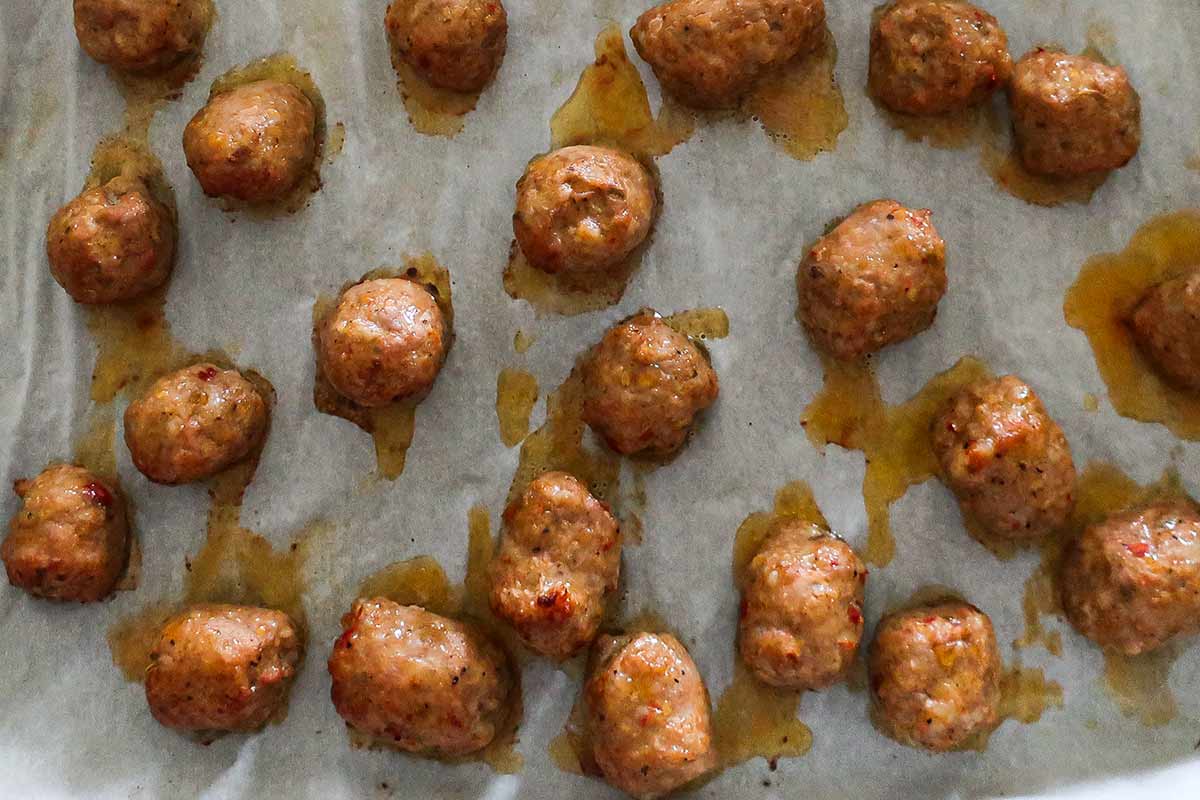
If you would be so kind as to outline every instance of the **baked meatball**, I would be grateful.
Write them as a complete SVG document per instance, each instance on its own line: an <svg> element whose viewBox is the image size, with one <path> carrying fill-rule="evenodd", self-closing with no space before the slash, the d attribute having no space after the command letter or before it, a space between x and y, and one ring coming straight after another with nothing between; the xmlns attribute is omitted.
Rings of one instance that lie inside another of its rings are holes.
<svg viewBox="0 0 1200 800"><path fill-rule="evenodd" d="M498 69L506 51L507 19L505 7L500 0L393 0L386 13L385 24L391 44L400 58L433 86L469 93L482 91Z"/></svg>
<svg viewBox="0 0 1200 800"><path fill-rule="evenodd" d="M272 719L286 702L290 686L302 657L303 640L290 616L280 611L249 606L204 604L187 608L164 623L145 675L145 693L152 715L165 727L197 731L245 731L257 729Z"/></svg>
<svg viewBox="0 0 1200 800"><path fill-rule="evenodd" d="M507 715L512 679L504 653L475 626L433 614L417 606L405 606L381 598L356 601L342 620L343 632L335 643L327 666L332 678L332 701L337 710L351 727L406 751L439 757L458 756L476 752L490 743Z"/></svg>
<svg viewBox="0 0 1200 800"><path fill-rule="evenodd" d="M74 25L80 45L94 59L126 72L158 72L200 51L211 21L211 3L207 0L74 0Z"/></svg>
<svg viewBox="0 0 1200 800"><path fill-rule="evenodd" d="M619 527L609 509L572 476L562 472L546 472L532 481L521 497L506 509L499 547L490 567L490 608L499 617L509 622L527 646L543 655L558 660L569 658L591 643L603 618L606 597L616 589L620 571L621 537Z"/></svg>
<svg viewBox="0 0 1200 800"><path fill-rule="evenodd" d="M995 17L972 4L953 0L894 0L877 14L872 25L870 42L869 87L873 95L886 106L898 112L919 115L936 115L964 109L986 100L996 88L1006 83L1013 69L1006 36Z"/></svg>
<svg viewBox="0 0 1200 800"><path fill-rule="evenodd" d="M122 496L115 486L81 467L63 464L49 466L34 479L15 481L14 490L23 503L10 523L8 535L0 547L0 551L10 583L36 596L55 600L89 602L105 598L112 592L126 564L129 548L126 512Z"/></svg>
<svg viewBox="0 0 1200 800"><path fill-rule="evenodd" d="M127 407L124 417L124 436L134 464L150 480L163 484L182 484L210 477L246 457L260 444L267 431L268 407L260 392L236 370L221 369L211 363L201 363L170 374L156 381L145 394Z"/></svg>
<svg viewBox="0 0 1200 800"><path fill-rule="evenodd" d="M772 686L809 690L826 688L843 678L856 658L863 627L862 607L867 570L852 548L838 537L809 522L793 519L778 522L749 564L743 581L739 642L742 659L758 679Z"/></svg>
<svg viewBox="0 0 1200 800"><path fill-rule="evenodd" d="M878 624L869 655L870 687L877 718L887 734L900 742L938 752L962 747L974 735L992 730L999 722L1002 666L993 627L987 615L965 602L947 601L886 615Z"/></svg>
<svg viewBox="0 0 1200 800"><path fill-rule="evenodd" d="M816 244L800 263L797 276L800 319L814 345L838 359L857 360L890 345L907 339L929 328L935 318L938 304L946 289L945 244L932 224L929 209L911 210L892 200L881 199L861 205Z"/></svg>
<svg viewBox="0 0 1200 800"><path fill-rule="evenodd" d="M650 65L665 91L689 106L708 109L734 107L762 74L814 49L821 41L825 18L824 0L670 0L643 13L629 33L640 56Z"/></svg>
<svg viewBox="0 0 1200 800"><path fill-rule="evenodd" d="M1066 522L1074 504L1075 469L1068 443L1059 425L1050 417L1036 392L1018 377L1009 375L971 384L952 397L932 424L931 441L946 485L954 492L964 510L990 534L1009 539L1029 539L1049 534Z"/></svg>
<svg viewBox="0 0 1200 800"><path fill-rule="evenodd" d="M584 689L594 759L608 782L632 796L643 800L661 797L715 767L709 695L694 661L680 642L668 634L642 633L619 638L603 637L598 643L597 657Z"/></svg>
<svg viewBox="0 0 1200 800"><path fill-rule="evenodd" d="M448 334L442 312L432 294L419 283L403 278L367 280L348 288L318 327L318 357L323 374L340 394L365 407L379 407L400 399L423 396L432 386L444 362L447 350Z"/></svg>
<svg viewBox="0 0 1200 800"><path fill-rule="evenodd" d="M277 80L263 80L243 85L212 97L187 125L182 139L187 162L206 195L237 199L249 203L264 203L280 199L293 189L310 170L315 151L315 109L308 97L295 85Z"/></svg>
<svg viewBox="0 0 1200 800"><path fill-rule="evenodd" d="M717 375L700 349L685 336L671 328L651 310L645 310L610 329L590 354L583 371L584 391L582 418L617 452L628 455L637 453L652 456L667 456L678 450L686 440L696 416L716 400L719 390Z"/></svg>
<svg viewBox="0 0 1200 800"><path fill-rule="evenodd" d="M1125 165L1137 152L1141 138L1140 101L1123 67L1106 65L1086 57L1036 48L1016 62L1009 90L1011 111L1018 152L1025 167L1033 173L1066 177L1114 169Z"/></svg>
<svg viewBox="0 0 1200 800"><path fill-rule="evenodd" d="M1150 289L1142 298L1129 317L1129 325L1139 349L1166 380L1183 389L1200 392L1200 267L1195 267L1188 273L1166 281Z"/></svg>
<svg viewBox="0 0 1200 800"><path fill-rule="evenodd" d="M1200 631L1200 514L1191 502L1157 502L1147 508L1115 514L1089 528L1069 547L1061 571L1061 597L1068 619L1079 632L1101 646L1132 656L1159 648L1174 637Z"/></svg>

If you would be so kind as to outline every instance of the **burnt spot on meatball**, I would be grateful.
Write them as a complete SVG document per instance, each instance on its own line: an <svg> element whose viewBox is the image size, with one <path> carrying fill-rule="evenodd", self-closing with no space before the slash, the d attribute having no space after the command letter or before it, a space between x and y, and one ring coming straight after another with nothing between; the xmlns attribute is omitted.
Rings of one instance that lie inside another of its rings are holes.
<svg viewBox="0 0 1200 800"><path fill-rule="evenodd" d="M80 46L95 60L125 72L145 74L158 73L199 54L212 21L213 7L211 0L74 0L74 26Z"/></svg>
<svg viewBox="0 0 1200 800"><path fill-rule="evenodd" d="M1152 287L1140 300L1128 318L1128 324L1139 350L1163 378L1174 386L1190 391L1200 391L1200 265L1183 274Z"/></svg>
<svg viewBox="0 0 1200 800"><path fill-rule="evenodd" d="M395 54L433 86L465 93L481 92L499 69L505 53L507 38L507 13L501 0L393 0L386 11L385 26Z"/></svg>

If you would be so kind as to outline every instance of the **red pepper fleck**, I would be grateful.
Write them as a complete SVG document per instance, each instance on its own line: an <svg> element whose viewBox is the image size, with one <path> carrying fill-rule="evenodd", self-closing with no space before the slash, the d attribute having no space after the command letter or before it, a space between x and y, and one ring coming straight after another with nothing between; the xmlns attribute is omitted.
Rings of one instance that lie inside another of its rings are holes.
<svg viewBox="0 0 1200 800"><path fill-rule="evenodd" d="M927 616L921 621L926 624L931 624L935 622L937 618L936 616Z"/></svg>
<svg viewBox="0 0 1200 800"><path fill-rule="evenodd" d="M848 610L849 618L852 624L859 625L863 620L862 614L857 606L851 605Z"/></svg>
<svg viewBox="0 0 1200 800"><path fill-rule="evenodd" d="M107 488L101 483L97 481L91 481L83 489L83 493L92 502L107 508L111 507L113 503L113 497Z"/></svg>
<svg viewBox="0 0 1200 800"><path fill-rule="evenodd" d="M211 381L216 376L217 372L215 367L210 366L201 370L197 373L197 377L204 381Z"/></svg>
<svg viewBox="0 0 1200 800"><path fill-rule="evenodd" d="M1126 549L1134 556L1139 558L1144 557L1148 554L1150 547L1148 543L1144 542L1137 542L1126 545Z"/></svg>

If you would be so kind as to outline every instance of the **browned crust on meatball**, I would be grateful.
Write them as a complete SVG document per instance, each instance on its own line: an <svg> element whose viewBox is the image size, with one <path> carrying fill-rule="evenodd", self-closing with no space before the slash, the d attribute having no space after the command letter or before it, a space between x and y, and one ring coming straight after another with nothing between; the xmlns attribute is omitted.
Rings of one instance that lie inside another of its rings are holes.
<svg viewBox="0 0 1200 800"><path fill-rule="evenodd" d="M1179 388L1191 391L1200 391L1200 265L1184 274L1159 284L1147 291L1129 317L1128 323L1139 349L1162 377Z"/></svg>
<svg viewBox="0 0 1200 800"><path fill-rule="evenodd" d="M160 71L200 52L211 22L212 8L210 0L74 0L74 25L80 45L93 59L124 71L146 73Z"/></svg>
<svg viewBox="0 0 1200 800"><path fill-rule="evenodd" d="M507 13L501 0L393 0L386 11L385 26L392 46L398 55L422 77L434 86L466 93L479 92L488 84L498 70L505 54L507 35Z"/></svg>

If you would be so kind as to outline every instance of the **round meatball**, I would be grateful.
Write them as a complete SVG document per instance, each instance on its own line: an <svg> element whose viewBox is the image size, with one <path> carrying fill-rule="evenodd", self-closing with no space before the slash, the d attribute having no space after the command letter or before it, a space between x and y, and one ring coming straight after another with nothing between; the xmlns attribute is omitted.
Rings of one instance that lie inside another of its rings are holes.
<svg viewBox="0 0 1200 800"><path fill-rule="evenodd" d="M546 472L532 481L521 497L504 511L505 525L495 557L490 566L490 608L500 618L511 624L528 647L543 655L560 660L571 657L591 643L603 618L606 597L617 588L620 567L621 537L618 525L607 506L595 498L581 482L564 472Z"/></svg>
<svg viewBox="0 0 1200 800"><path fill-rule="evenodd" d="M124 418L124 436L134 464L150 480L163 484L182 484L210 477L246 457L260 444L267 431L269 407L259 391L236 370L226 370L209 363L201 363L170 374L156 381L145 394L127 407Z"/></svg>
<svg viewBox="0 0 1200 800"><path fill-rule="evenodd" d="M81 467L63 464L49 466L34 479L15 481L14 491L22 500L21 507L11 521L8 534L0 548L0 552L10 583L36 596L55 600L89 602L105 598L112 592L126 565L129 549L129 540L125 507L121 494L115 486Z"/></svg>
<svg viewBox="0 0 1200 800"><path fill-rule="evenodd" d="M696 416L716 400L719 390L717 375L700 349L685 336L670 327L652 311L646 310L610 329L590 354L583 371L584 391L582 417L617 453L667 456L678 450L686 440Z"/></svg>
<svg viewBox="0 0 1200 800"><path fill-rule="evenodd" d="M401 59L432 85L464 93L480 92L498 70L506 50L507 18L505 7L500 0L393 0L386 13L385 24L392 46Z"/></svg>
<svg viewBox="0 0 1200 800"><path fill-rule="evenodd" d="M442 312L432 294L421 284L401 277L365 281L348 288L318 327L318 357L323 374L340 394L365 407L379 407L400 399L422 396L430 390L444 362L447 350L448 334Z"/></svg>
<svg viewBox="0 0 1200 800"><path fill-rule="evenodd" d="M1018 152L1026 168L1034 173L1066 177L1118 168L1126 164L1137 152L1141 138L1140 101L1123 67L1106 65L1083 56L1077 56L1036 48L1016 62L1009 90L1011 111Z"/></svg>
<svg viewBox="0 0 1200 800"><path fill-rule="evenodd" d="M700 108L727 108L736 105L762 74L814 49L822 41L825 19L824 0L671 0L642 13L629 34L640 56L649 64L665 91L689 106Z"/></svg>
<svg viewBox="0 0 1200 800"><path fill-rule="evenodd" d="M74 26L80 45L94 59L126 72L158 72L200 52L211 21L211 3L207 0L74 0Z"/></svg>
<svg viewBox="0 0 1200 800"><path fill-rule="evenodd" d="M965 602L946 601L886 615L878 624L869 655L870 687L877 718L887 733L900 742L938 752L964 746L972 736L990 731L999 723L1002 665L993 627L987 615Z"/></svg>
<svg viewBox="0 0 1200 800"><path fill-rule="evenodd" d="M716 765L708 691L692 658L680 642L668 634L643 633L619 638L603 637L599 642L594 666L584 688L594 759L608 782L639 800L660 797L707 772Z"/></svg>
<svg viewBox="0 0 1200 800"><path fill-rule="evenodd" d="M480 750L492 741L507 715L512 684L512 674L503 652L476 627L435 614L415 606L403 606L385 599L357 600L342 620L343 632L335 644L327 666L332 678L332 701L339 714L355 729L407 751L438 757L460 756Z"/></svg>
<svg viewBox="0 0 1200 800"><path fill-rule="evenodd" d="M1150 289L1142 298L1129 317L1129 325L1139 349L1163 378L1184 390L1200 391L1200 266L1185 274L1166 281Z"/></svg>
<svg viewBox="0 0 1200 800"><path fill-rule="evenodd" d="M1036 392L1018 377L1009 375L969 385L953 396L932 424L931 439L946 484L956 495L965 512L991 534L1008 539L1028 539L1047 535L1064 524L1073 508L1076 473L1067 441L1059 425L1050 417Z"/></svg>
<svg viewBox="0 0 1200 800"><path fill-rule="evenodd" d="M833 357L845 360L860 359L891 344L906 340L932 326L939 302L946 289L945 244L932 224L929 209L911 210L892 200L878 200L862 205L814 245L799 265L797 280L800 319L814 345Z"/></svg>
<svg viewBox="0 0 1200 800"><path fill-rule="evenodd" d="M1063 605L1070 623L1082 634L1102 646L1131 656L1159 648L1174 637L1200 631L1200 512L1189 501L1158 502L1146 508L1116 514L1086 529L1068 550L1062 566L1060 586Z"/></svg>
<svg viewBox="0 0 1200 800"><path fill-rule="evenodd" d="M289 689L302 657L303 643L301 634L289 616L281 611L248 606L206 604L191 606L165 622L151 656L145 677L145 694L152 714L162 725L175 729L199 731L245 731L258 729L272 719L286 703Z"/></svg>
<svg viewBox="0 0 1200 800"><path fill-rule="evenodd" d="M759 680L776 687L810 690L826 688L844 677L856 658L863 627L862 607L867 569L850 546L841 539L811 523L794 519L778 523L749 564L743 581L739 643L741 658Z"/></svg>
<svg viewBox="0 0 1200 800"><path fill-rule="evenodd" d="M996 88L1006 83L1013 68L1006 35L995 17L972 4L955 0L894 0L874 18L870 42L869 87L873 95L886 106L898 112L919 115L936 115L964 109L986 100Z"/></svg>
<svg viewBox="0 0 1200 800"><path fill-rule="evenodd" d="M137 178L119 176L98 187L85 191L58 210L51 219L47 231L47 254L52 275L76 302L87 304L117 303L136 299L163 284L171 273L174 261L176 234L175 218L172 211L156 200L144 182Z"/></svg>
<svg viewBox="0 0 1200 800"><path fill-rule="evenodd" d="M263 80L243 85L215 96L191 119L184 131L183 142L187 163L207 195L231 198L250 203L264 203L280 199L293 189L310 170L315 151L315 109L308 97L295 85L277 80Z"/></svg>

